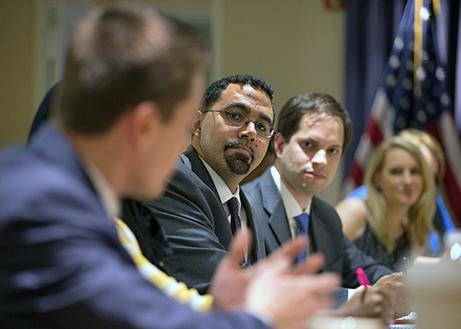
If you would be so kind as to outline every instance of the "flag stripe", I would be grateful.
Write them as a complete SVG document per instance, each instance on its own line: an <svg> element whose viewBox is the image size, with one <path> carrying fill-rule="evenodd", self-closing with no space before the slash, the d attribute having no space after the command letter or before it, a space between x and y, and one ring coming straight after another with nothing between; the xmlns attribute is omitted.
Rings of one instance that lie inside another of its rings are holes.
<svg viewBox="0 0 461 329"><path fill-rule="evenodd" d="M433 135L439 142L444 150L446 166L446 173L442 183L442 187L452 213L459 227L461 216L461 147L451 111L451 101L447 94L446 75L438 52L435 29L435 18L432 0L420 1L424 7L415 14L415 0L407 3L389 59L383 75L383 81L375 96L370 115L365 131L361 138L353 160L352 167L346 187L361 185L367 164L375 148L383 141L403 129L410 128L425 130ZM420 19L420 39L415 46L414 33L415 16ZM418 61L414 61L414 55L419 56ZM421 48L415 48L419 43ZM415 87L419 89L416 93Z"/></svg>

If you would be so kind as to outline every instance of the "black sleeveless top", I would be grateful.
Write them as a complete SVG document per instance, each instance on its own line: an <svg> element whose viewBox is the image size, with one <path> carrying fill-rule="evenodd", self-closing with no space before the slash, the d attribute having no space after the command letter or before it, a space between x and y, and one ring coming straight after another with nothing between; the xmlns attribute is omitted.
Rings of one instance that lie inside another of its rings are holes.
<svg viewBox="0 0 461 329"><path fill-rule="evenodd" d="M354 242L361 251L374 258L378 263L386 266L395 271L401 271L403 267L403 257L407 257L411 261L411 246L407 234L405 233L397 240L395 250L390 254L386 249L383 243L379 240L371 226L367 222L365 230L362 236L355 241Z"/></svg>

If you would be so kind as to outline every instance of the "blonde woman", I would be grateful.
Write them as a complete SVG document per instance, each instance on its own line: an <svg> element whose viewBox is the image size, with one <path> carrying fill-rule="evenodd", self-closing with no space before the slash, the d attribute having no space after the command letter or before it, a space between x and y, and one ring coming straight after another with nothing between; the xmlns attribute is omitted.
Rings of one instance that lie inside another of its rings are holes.
<svg viewBox="0 0 461 329"><path fill-rule="evenodd" d="M434 176L437 189L442 183L445 172L445 164L443 151L439 143L429 134L423 131L412 129L407 129L402 131L401 131L399 135L409 139L415 143L420 149ZM440 194L436 194L436 212L433 221L434 231L429 238L428 242L430 245L427 251L427 256L439 256L443 248L443 238L446 233L456 229L456 227Z"/></svg>
<svg viewBox="0 0 461 329"><path fill-rule="evenodd" d="M432 174L426 162L417 146L406 138L398 136L392 138L380 145L373 155L369 164L365 178L368 194L365 200L356 199L347 207L338 207L337 209L343 223L344 233L363 251L373 257L379 262L395 270L400 270L404 258L413 259L426 247L426 237L432 228L432 220L435 209L435 186Z"/></svg>
<svg viewBox="0 0 461 329"><path fill-rule="evenodd" d="M444 154L440 145L431 135L423 131L414 129L406 129L401 131L398 135L407 139L418 147L430 169L434 177L436 188L440 186L444 176L445 170ZM436 210L433 219L433 226L434 228L427 238L427 247L423 255L430 257L439 256L443 249L443 238L446 233L456 229L456 227L440 194L437 194L435 198L436 206ZM366 199L367 195L367 187L363 185L350 192L336 207L337 211L341 213L349 212L349 207L355 207L362 202L354 200L357 199Z"/></svg>

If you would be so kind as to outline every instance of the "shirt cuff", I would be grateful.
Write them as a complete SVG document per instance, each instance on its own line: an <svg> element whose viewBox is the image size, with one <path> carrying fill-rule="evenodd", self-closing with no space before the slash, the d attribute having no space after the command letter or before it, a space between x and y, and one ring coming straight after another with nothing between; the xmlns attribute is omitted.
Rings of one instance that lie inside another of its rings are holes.
<svg viewBox="0 0 461 329"><path fill-rule="evenodd" d="M351 299L353 295L357 292L358 289L352 289L348 288L347 290L348 294L347 296L347 300Z"/></svg>

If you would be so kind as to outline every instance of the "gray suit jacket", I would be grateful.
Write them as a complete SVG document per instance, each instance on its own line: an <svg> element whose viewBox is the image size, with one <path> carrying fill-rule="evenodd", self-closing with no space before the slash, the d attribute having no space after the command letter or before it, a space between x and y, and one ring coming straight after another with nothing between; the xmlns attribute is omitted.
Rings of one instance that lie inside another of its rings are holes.
<svg viewBox="0 0 461 329"><path fill-rule="evenodd" d="M202 292L207 291L211 279L218 264L226 255L232 239L231 229L217 191L209 174L195 150L190 151L181 155L176 172L169 184L163 197L153 201L149 201L144 204L152 215L161 225L173 250L172 254L164 259L164 268L169 274ZM253 244L248 256L248 264L265 257L264 243L261 230L254 221L250 206L243 192L240 195L242 206L246 209L248 224L253 236Z"/></svg>
<svg viewBox="0 0 461 329"><path fill-rule="evenodd" d="M314 196L311 206L309 226L309 235L310 251L323 253L325 261L323 271L335 272L342 276L342 287L354 288L359 285L355 273L356 268L363 267L371 282L375 282L382 276L392 272L386 267L378 264L371 258L364 254L348 239L343 235L341 222L334 208L318 198ZM285 242L291 240L291 233L282 199L269 169L264 172L262 176L247 184L242 188L246 194L251 205L256 219L263 229L266 251L267 255L278 248ZM345 301L347 296L345 289L342 293L338 294L339 302Z"/></svg>

